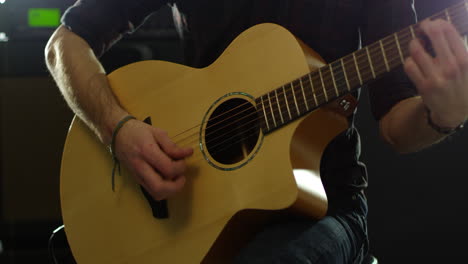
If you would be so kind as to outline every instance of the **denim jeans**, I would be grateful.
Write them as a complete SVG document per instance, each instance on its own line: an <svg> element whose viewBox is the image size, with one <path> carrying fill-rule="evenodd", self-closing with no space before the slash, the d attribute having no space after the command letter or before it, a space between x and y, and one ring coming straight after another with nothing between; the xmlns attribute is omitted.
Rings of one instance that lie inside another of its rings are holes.
<svg viewBox="0 0 468 264"><path fill-rule="evenodd" d="M242 250L235 260L234 264L255 264L296 263L319 264L323 263L332 264L360 264L367 253L368 246L366 216L367 216L367 204L365 196L361 192L350 196L350 201L346 202L346 205L339 208L335 208L333 215L328 215L324 218L317 221L313 221L309 218L297 216L291 216L280 222L267 227L262 231Z"/></svg>

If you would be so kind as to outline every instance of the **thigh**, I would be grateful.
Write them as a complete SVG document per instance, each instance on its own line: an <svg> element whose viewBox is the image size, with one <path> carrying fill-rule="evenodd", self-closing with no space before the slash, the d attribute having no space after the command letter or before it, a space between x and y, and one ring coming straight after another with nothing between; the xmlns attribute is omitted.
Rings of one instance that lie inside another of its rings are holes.
<svg viewBox="0 0 468 264"><path fill-rule="evenodd" d="M314 222L309 219L303 218L292 218L287 221L270 226L257 235L254 240L243 249L237 257L234 263L238 264L285 263L311 263L315 264L322 263L360 263L362 252L367 246L367 241L365 221L365 216L361 217L352 212L352 213L333 216L328 216L318 221Z"/></svg>

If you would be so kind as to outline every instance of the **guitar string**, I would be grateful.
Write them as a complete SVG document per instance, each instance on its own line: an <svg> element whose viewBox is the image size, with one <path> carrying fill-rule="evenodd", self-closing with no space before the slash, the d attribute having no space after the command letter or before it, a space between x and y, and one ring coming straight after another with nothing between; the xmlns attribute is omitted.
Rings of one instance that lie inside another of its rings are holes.
<svg viewBox="0 0 468 264"><path fill-rule="evenodd" d="M374 45L376 46L371 52L375 51L376 49L380 49L382 48L378 45L378 42L374 43L373 43L366 47L370 47ZM386 65L382 63L376 64L378 65L373 64L374 68L374 71L376 68L385 67L386 67ZM388 64L394 64L393 63L393 61L401 59L392 57L390 61L387 61ZM401 37L401 38L405 39L401 42L403 42L407 41L406 38L410 33L408 31L408 33ZM331 86L330 83L330 78L334 78L330 76L328 76L329 79L323 81L327 83L327 84ZM456 19L458 18L458 14L454 14L456 15L452 15L452 20ZM381 40L382 42L386 41L387 38L392 38L392 34L391 36L388 36ZM269 111L273 111L270 108L269 103L269 99L267 104L266 104ZM329 89L325 89L324 91L328 92L333 91L333 88ZM220 115L213 118L211 120L218 118L218 117L223 115L227 113L225 112ZM294 90L294 94L297 95L298 92L300 94L302 91L297 92L297 91ZM343 78L335 80L335 82L339 81L343 81ZM308 103L307 102L305 99L304 104L300 105L302 106ZM276 106L276 100L273 100L273 101ZM300 86L295 86L292 88L297 88ZM435 14L434 17L438 15L441 15L439 14ZM283 101L282 98L284 96L281 96L281 101ZM234 116L239 114L240 113L236 113ZM362 57L366 56L365 55L365 54L361 56ZM357 78L354 78L350 80L354 80ZM284 111L282 112L286 114L286 111ZM370 67L370 62L369 64L368 62L369 66L366 67ZM417 24L416 24L412 26L417 26ZM408 28L407 28L403 30L408 30ZM323 67L327 67L329 65L327 65ZM299 78L301 79L305 78L303 77ZM274 97L273 95L273 99L277 99ZM264 100L263 102L267 101L268 100ZM233 117L231 116L228 119ZM394 66L392 65L392 69ZM385 42L384 47L386 43ZM239 107L243 105L238 106ZM348 62L351 63L353 62ZM295 80L296 81L299 79ZM291 96L286 96L289 97ZM248 109L244 110L245 111ZM195 126L198 127L200 126Z"/></svg>
<svg viewBox="0 0 468 264"><path fill-rule="evenodd" d="M374 69L374 71L379 72L383 71L383 74L386 70L382 70L379 68L385 68L386 69L387 64L391 64L393 63L387 61L386 65L382 63L377 64L373 63ZM370 75L372 73L368 72L371 64L369 62L363 65L360 61L359 64L361 64L360 71L362 71L364 76L366 73ZM379 41L369 45L370 49L369 49L371 54L372 53L376 50L381 50L381 49L380 45L378 45L380 41ZM384 47L388 44L387 41L388 40L393 42L394 40L392 36L394 35L390 35L381 40L383 44L382 44ZM231 110L235 110L237 107L241 107L244 105L239 105L239 106L221 114L217 116L210 119L213 120L219 118L224 115L228 114ZM342 82L344 81L343 76L346 80L345 74L345 70L341 71L343 77L341 77L335 80L335 82ZM328 78L323 81L328 84L327 85L331 86L330 83L332 77L330 71L330 75L324 75ZM333 92L333 88L329 89L324 89L325 93L329 94ZM457 19L459 14L452 14L452 20L453 20ZM342 64L352 63L354 62L344 61L346 57L342 57L344 63ZM432 17L441 16L445 16L442 12L441 14L437 14ZM358 60L364 57L366 57L366 53L359 57L358 55ZM301 97L300 93L303 91L296 92L298 91L295 91L294 95L298 95L296 94L299 93L299 97ZM390 51L391 50L386 50L386 48L384 48L384 53L389 53ZM267 100L262 100L263 102L267 102L267 107L270 108ZM355 79L356 78L351 78L351 79L347 79L348 83L350 80L354 81ZM325 95L319 94L314 94L312 95L319 96L323 96ZM280 92L279 95L282 99L283 96L282 92ZM198 125L188 130L194 129L199 127L199 125ZM402 57L395 58L391 57L391 61ZM273 100L273 104L277 105L276 100ZM173 137L175 138L184 133L181 133ZM294 80L296 81L300 79L303 79L305 77L301 77L301 78ZM292 89L300 87L298 86L294 86ZM307 100L305 100L305 104L309 104ZM338 62L339 60L336 61L331 63L332 64ZM327 64L329 65L323 66L326 68L331 64ZM410 30L407 28L401 31L407 30L405 31ZM237 112L234 116L236 115L241 114ZM407 35L411 33L409 32L404 35ZM405 39L402 41L404 42L407 40ZM308 83L308 80L306 80L306 83ZM395 49L397 48L396 47L392 47ZM243 111L248 110L247 108ZM459 12L461 11L457 10L455 10ZM313 71L312 73L308 73L310 74L314 73ZM233 117L233 116L228 117L230 118ZM276 99L274 96L273 99ZM392 69L394 66L392 65ZM404 36L401 37L405 38ZM395 51L396 54L396 49ZM346 64L345 67L346 69ZM286 96L289 97L291 96Z"/></svg>
<svg viewBox="0 0 468 264"><path fill-rule="evenodd" d="M228 147L229 147L231 146L226 146L222 149L224 149ZM244 139L239 140L242 141ZM204 159L203 156L202 159Z"/></svg>
<svg viewBox="0 0 468 264"><path fill-rule="evenodd" d="M218 130L224 129L229 126L239 122L241 120L247 118L252 115L256 114L256 112L254 112L250 114L241 118L242 119L235 120L233 123L225 125L224 127L218 128ZM393 62L400 60L397 58L389 61L388 64L392 65L392 69L394 67ZM249 109L244 109L243 111L239 112L232 116L231 116L223 121L225 121ZM265 108L267 108L264 110L272 111L276 111L273 109L274 110L271 109L269 104L267 103ZM249 123L254 122L255 122L259 119L253 119L245 124L245 125L249 125ZM272 107L275 105L279 108L279 107L276 102L276 100L273 100ZM218 138L223 136L224 135L220 135L211 139L215 140ZM301 103L301 107L302 107L306 104L307 100L304 100L304 103ZM287 122L282 122L282 124L280 121L277 122L281 124L279 125L282 125ZM297 92L295 90L296 96L298 92L300 96L301 91ZM285 101L287 99L283 100L283 97L281 97L281 101ZM280 113L282 113L286 114L288 112L284 111ZM216 131L214 131L210 133L215 133L219 131L214 130ZM208 137L210 134L209 132L206 136ZM383 63L379 65L383 67ZM240 125L235 127L240 128ZM254 108L255 107L250 107L250 109ZM215 125L219 124L219 122L216 124ZM286 97L290 97L289 95ZM288 122L290 121L292 120L288 120ZM399 64L398 62L397 65Z"/></svg>
<svg viewBox="0 0 468 264"><path fill-rule="evenodd" d="M214 156L219 153L246 140L249 136L242 135L241 137L236 140L236 141L229 144L223 144L226 142L222 142L218 143L216 147L221 146L221 148L217 148L213 147L210 148L209 155L213 157ZM194 151L194 154L187 159L188 160L192 163L195 163L202 160L208 160L208 158L200 151ZM253 126L244 131L251 133L253 129L254 130L252 134L259 132L258 130L257 130L258 126L257 124L257 127ZM210 150L215 150L213 151ZM195 160L192 159L197 159Z"/></svg>
<svg viewBox="0 0 468 264"><path fill-rule="evenodd" d="M218 145L222 144L225 142L221 142L219 143L214 146L213 145L213 149ZM227 146L226 146L222 149L224 149L231 146L232 145L234 144L232 144ZM255 129L258 127L258 123L256 128L255 126L251 128L252 130L252 128ZM251 130L249 129L245 131ZM240 140L240 141L241 142L243 139ZM255 121L257 120L252 120Z"/></svg>
<svg viewBox="0 0 468 264"><path fill-rule="evenodd" d="M373 50L370 50L371 54L374 50L379 49L380 51L380 46L378 42L377 42L370 44L369 47ZM382 39L384 46L389 43L384 43L388 40L387 39L390 41L394 41L393 37L394 34L391 35L386 37ZM445 17L446 17L446 12L441 12L432 16L434 18L438 16ZM362 56L356 59L360 59L366 57L366 54L362 54ZM454 9L462 3L460 3L450 8ZM175 138L180 135L184 133L185 131L180 133L173 137ZM454 18L456 17L460 14L452 14L453 19ZM199 127L199 125L197 125L192 128L188 129L188 130ZM459 9L455 9L456 13L461 11ZM221 116L226 114L229 112L225 112L220 115ZM364 65L366 69L370 67ZM217 117L213 117L212 119L219 118ZM408 28L401 30L408 30ZM338 61L336 61L331 63L331 64L336 62ZM326 76L329 78L331 77ZM238 106L241 107L242 105ZM342 81L342 80L343 79L339 80ZM376 47L371 47L374 46ZM344 56L343 59L345 58ZM354 62L349 62L352 63Z"/></svg>
<svg viewBox="0 0 468 264"><path fill-rule="evenodd" d="M394 34L391 35L386 37L381 40L371 44L367 46L368 49L370 53L374 53L375 50L379 50L379 54L381 52L382 48L380 44L381 41L384 47L382 55L384 59L384 63L385 61L384 53L388 53L391 51L387 50L386 51L385 45L388 45L387 40L392 42L393 43L395 41L393 37ZM387 67L387 65L391 64L388 61L384 64L380 63L376 65L377 64L373 63L374 68L374 72L379 72L382 70L378 69L384 66L386 70L382 71L383 72L388 71ZM358 64L361 64L360 71L363 71L364 75L367 72L362 70L371 68L370 63L367 58L365 59L369 62L364 65L366 67L361 67L363 66L360 61ZM331 76L331 71L329 71L330 75L325 75L328 79L324 79L324 83L327 83L327 85L331 86L330 81L335 76ZM456 13L451 15L452 19L450 20L454 20L457 19L460 11L457 8ZM232 109L217 116L210 119L212 120L216 119L224 115L228 114L231 110L235 110L235 108ZM447 18L446 13L448 12L440 12L440 14L436 14L431 17L434 17L441 16ZM333 92L333 88L329 89L325 88L326 89L323 89L325 93L329 94L331 90L332 93ZM358 60L367 56L367 54L364 54L356 56ZM335 79L335 82L344 82L343 77L339 77L341 78ZM331 64L336 63L340 61L338 60L336 61L324 66L323 68L328 68ZM344 59L348 56L346 56L341 59L340 60L343 60L343 64L348 63L353 63L355 62L344 61ZM406 38L410 33L409 31L406 35L401 37ZM396 58L392 57L391 56L391 60L398 59L402 57L400 57ZM345 74L345 70L341 72L345 79L347 78L343 75ZM184 133L185 131L173 137L175 138L180 135ZM198 125L188 130L194 129L199 127L199 125ZM351 80L355 80L355 78L351 79L347 79L346 81L348 82ZM301 77L301 78L294 80L293 82L298 80L301 79L301 80L305 77ZM298 91L294 91L294 96L297 95ZM269 100L266 105L269 109ZM295 88L297 88L300 86L294 86L291 90ZM305 104L307 105L307 99L304 100ZM412 26L418 27L418 23ZM410 29L408 28L402 30L402 31L406 30L406 31ZM318 95L318 96L323 96L325 95L319 94ZM314 71L317 72L322 69L317 69L319 70ZM299 95L301 92L306 93L302 91L299 91ZM392 48L396 50L396 46ZM282 95L283 95L281 91L279 95ZM261 101L265 102L268 100L263 100ZM274 104L276 105L276 101L274 100ZM236 107L241 107L245 104ZM241 113L236 113L235 116ZM313 72L312 72L308 74L310 74L315 73ZM418 31L418 28L414 29ZM404 43L407 40L403 40ZM273 97L273 100L277 98ZM233 117L232 115L228 119ZM247 108L243 111L248 110ZM392 69L394 67L392 64ZM317 96L317 95L316 93L315 96ZM308 82L308 80L305 81ZM301 97L301 95L298 96ZM346 69L346 64L345 67ZM245 103L246 104L249 102ZM221 121L222 122L225 120Z"/></svg>
<svg viewBox="0 0 468 264"><path fill-rule="evenodd" d="M255 122L259 120L257 119L252 119L252 120L239 126L239 125L235 127L240 128L243 126L250 125L249 123ZM219 130L226 128L226 127L235 123L240 123L239 120L234 121L236 122L227 125L223 127L218 129ZM216 140L220 137L226 136L224 135L218 135L217 137L211 138L211 141L215 141ZM243 119L248 117L250 116L248 115L244 117L240 119ZM282 125L287 122L280 123L281 122L277 121ZM272 111L274 110L271 110L269 106L268 107L269 111ZM212 142L207 141L207 145L208 144ZM255 114L257 114L254 112L251 114L250 115ZM284 111L282 112L286 114L286 111ZM216 131L215 131L212 133L216 133ZM288 122L290 121L292 120L288 120ZM282 101L284 100L282 99L281 99ZM393 63L392 61L391 63ZM208 133L207 135L209 135Z"/></svg>
<svg viewBox="0 0 468 264"><path fill-rule="evenodd" d="M242 142L246 139L245 135L242 135L242 137L237 139L237 140L229 144L224 144L224 142L221 142L216 145L222 147L214 149L215 148L210 148L209 155L213 157L215 155L225 150ZM201 151L194 151L193 155L187 158L186 157L186 161L192 163L196 163L203 160L204 161L210 160L209 158L205 157L204 153ZM252 132L254 129L253 133L257 133L258 124L257 123L257 127L251 126L253 127L248 128L245 132ZM204 150L207 147L203 147Z"/></svg>

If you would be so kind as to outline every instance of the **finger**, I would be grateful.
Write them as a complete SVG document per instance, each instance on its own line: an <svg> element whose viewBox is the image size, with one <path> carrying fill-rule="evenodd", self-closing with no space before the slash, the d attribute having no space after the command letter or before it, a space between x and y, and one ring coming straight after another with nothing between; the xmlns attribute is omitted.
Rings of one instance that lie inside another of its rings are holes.
<svg viewBox="0 0 468 264"><path fill-rule="evenodd" d="M141 184L155 200L160 200L165 199L180 191L183 187L185 183L185 177L182 176L173 181L171 180L164 180L150 165L143 161L140 161L136 166L137 170L137 174L143 184Z"/></svg>
<svg viewBox="0 0 468 264"><path fill-rule="evenodd" d="M445 30L445 35L447 39L451 49L454 54L458 64L464 67L468 66L468 53L463 39L454 26L450 24L450 25L446 31Z"/></svg>
<svg viewBox="0 0 468 264"><path fill-rule="evenodd" d="M171 140L167 134L167 133L156 130L155 129L155 133L156 139L163 151L173 159L177 160L186 158L193 154L193 148L189 147L185 147L183 148L178 146Z"/></svg>
<svg viewBox="0 0 468 264"><path fill-rule="evenodd" d="M420 24L422 29L426 34L429 38L434 49L436 53L436 57L445 65L452 64L455 60L454 54L452 52L448 42L445 36L445 33L448 29L448 22L439 19L434 21L424 21Z"/></svg>
<svg viewBox="0 0 468 264"><path fill-rule="evenodd" d="M420 70L421 70L421 72L425 78L429 78L436 75L437 73L436 67L432 58L426 51L422 45L421 44L419 40L415 39L410 42L410 54L412 59Z"/></svg>
<svg viewBox="0 0 468 264"><path fill-rule="evenodd" d="M174 179L180 176L184 172L186 167L184 160L173 160L162 150L160 148L158 144L154 143L147 146L143 152L143 159L147 161L164 179Z"/></svg>
<svg viewBox="0 0 468 264"><path fill-rule="evenodd" d="M416 86L419 89L424 87L424 81L425 79L423 74L418 66L414 60L410 57L406 59L404 66L405 71L411 80ZM424 91L419 91L422 92Z"/></svg>

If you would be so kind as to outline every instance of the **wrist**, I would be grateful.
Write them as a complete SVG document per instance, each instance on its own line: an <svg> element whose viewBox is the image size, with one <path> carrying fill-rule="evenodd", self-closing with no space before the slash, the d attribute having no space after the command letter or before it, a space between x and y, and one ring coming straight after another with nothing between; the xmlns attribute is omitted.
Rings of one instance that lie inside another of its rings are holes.
<svg viewBox="0 0 468 264"><path fill-rule="evenodd" d="M116 125L112 132L111 140L109 145L109 149L114 159L116 159L115 150L116 137L121 129L127 122L131 120L136 119L135 117L130 115L127 115L121 119Z"/></svg>
<svg viewBox="0 0 468 264"><path fill-rule="evenodd" d="M426 116L427 123L432 129L441 134L445 135L449 135L454 133L460 130L464 127L466 120L461 121L463 122L456 121L458 122L445 122L443 119L435 117L428 107L425 107L427 118Z"/></svg>
<svg viewBox="0 0 468 264"><path fill-rule="evenodd" d="M117 113L106 116L108 117L101 123L101 127L100 131L101 135L101 140L104 145L110 145L112 140L112 136L116 128L121 120L122 120L130 114L125 111L118 111Z"/></svg>

